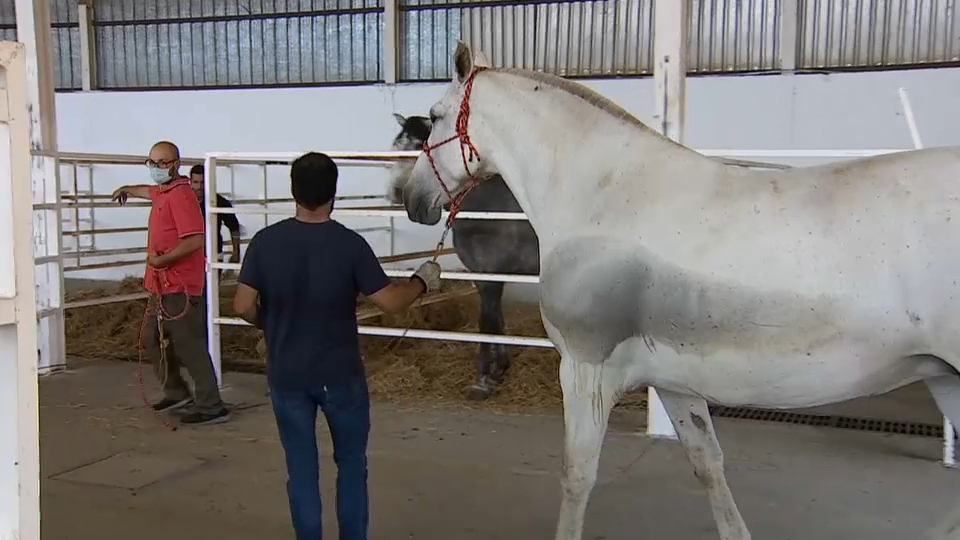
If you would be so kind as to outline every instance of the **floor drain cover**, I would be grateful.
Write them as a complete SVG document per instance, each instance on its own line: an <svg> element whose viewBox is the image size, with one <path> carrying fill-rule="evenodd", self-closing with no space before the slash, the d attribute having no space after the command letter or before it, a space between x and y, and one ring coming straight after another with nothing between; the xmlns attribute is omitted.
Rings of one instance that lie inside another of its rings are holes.
<svg viewBox="0 0 960 540"><path fill-rule="evenodd" d="M943 425L868 419L829 415L818 415L772 410L716 406L711 408L711 414L717 417L757 420L801 425L829 427L852 430L900 434L927 437L943 438Z"/></svg>

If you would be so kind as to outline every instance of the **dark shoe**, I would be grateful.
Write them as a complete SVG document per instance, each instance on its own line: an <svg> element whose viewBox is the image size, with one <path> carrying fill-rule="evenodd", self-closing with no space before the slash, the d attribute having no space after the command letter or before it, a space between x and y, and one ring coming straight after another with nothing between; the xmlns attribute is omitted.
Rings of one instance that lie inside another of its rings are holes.
<svg viewBox="0 0 960 540"><path fill-rule="evenodd" d="M183 408L193 402L193 398L186 398L181 400L171 399L164 399L152 405L153 410L156 412L165 412Z"/></svg>
<svg viewBox="0 0 960 540"><path fill-rule="evenodd" d="M221 410L215 413L193 412L187 414L182 417L180 421L181 425L206 425L227 422L230 418L230 413L226 408L222 408Z"/></svg>

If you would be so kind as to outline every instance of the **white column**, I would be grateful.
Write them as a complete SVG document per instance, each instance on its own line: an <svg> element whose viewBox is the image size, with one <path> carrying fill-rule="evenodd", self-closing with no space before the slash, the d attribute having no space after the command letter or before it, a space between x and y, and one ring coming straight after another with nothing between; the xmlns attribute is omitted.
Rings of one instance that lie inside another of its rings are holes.
<svg viewBox="0 0 960 540"><path fill-rule="evenodd" d="M398 60L399 42L398 35L399 23L398 8L399 0L384 0L384 22L383 45L383 69L384 82L388 84L395 84L398 80Z"/></svg>
<svg viewBox="0 0 960 540"><path fill-rule="evenodd" d="M55 158L32 155L30 173L34 203L44 203L56 209L35 210L33 221L34 255L53 259L36 266L36 298L39 310L46 314L38 321L38 366L40 373L47 373L65 367L64 326L62 304L63 277L62 272L62 239L57 162ZM15 0L18 40L24 44L25 52L31 153L57 151L54 87L48 0Z"/></svg>
<svg viewBox="0 0 960 540"><path fill-rule="evenodd" d="M795 71L797 67L797 63L799 43L798 24L800 16L799 11L799 0L781 0L780 11L781 11L779 47L780 67L782 71L791 73Z"/></svg>
<svg viewBox="0 0 960 540"><path fill-rule="evenodd" d="M685 105L687 33L688 21L686 0L656 0L654 7L654 72L655 94L655 128L668 137L678 142L683 142ZM648 391L648 411L647 434L654 437L677 438L676 433L655 390L652 386Z"/></svg>
<svg viewBox="0 0 960 540"><path fill-rule="evenodd" d="M0 521L0 539L40 540L40 475L37 371L36 356L37 338L32 225L29 142L25 49L21 43L1 42L0 47L0 388Z"/></svg>
<svg viewBox="0 0 960 540"><path fill-rule="evenodd" d="M96 42L93 28L94 10L91 0L79 0L78 7L79 34L81 63L81 86L83 91L89 91L96 88L97 80L97 73Z"/></svg>

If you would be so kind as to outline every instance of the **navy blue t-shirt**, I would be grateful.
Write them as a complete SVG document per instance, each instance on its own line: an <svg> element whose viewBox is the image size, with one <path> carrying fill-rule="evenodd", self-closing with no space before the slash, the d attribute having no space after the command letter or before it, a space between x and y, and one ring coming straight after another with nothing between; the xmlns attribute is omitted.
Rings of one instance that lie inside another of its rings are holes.
<svg viewBox="0 0 960 540"><path fill-rule="evenodd" d="M318 223L308 223L289 218L260 230L251 240L245 254L238 281L258 291L260 304L259 315L265 338L268 356L268 381L273 388L290 390L315 389L322 386L353 382L365 376L359 348L356 313L358 294L372 295L390 283L371 247L362 236L334 220Z"/></svg>

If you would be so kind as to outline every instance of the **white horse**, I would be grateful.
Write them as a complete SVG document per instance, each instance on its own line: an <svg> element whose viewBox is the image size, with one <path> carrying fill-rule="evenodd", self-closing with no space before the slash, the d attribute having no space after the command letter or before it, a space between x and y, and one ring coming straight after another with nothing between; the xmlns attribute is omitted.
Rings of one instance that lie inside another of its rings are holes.
<svg viewBox="0 0 960 540"><path fill-rule="evenodd" d="M476 177L502 174L540 238L542 319L560 354L565 425L563 492L556 539L579 540L611 408L623 393L642 384L656 387L698 477L705 486L722 540L745 540L751 538L725 479L721 452L706 401L732 406L779 408L811 407L884 392L924 379L945 416L960 424L960 148L928 149L788 171L758 171L724 164L662 137L610 101L580 85L550 75L518 69L490 69L461 42L454 53L455 76L444 96L431 108L432 129L426 150L418 159L402 196L410 220L427 225L440 221L442 205L459 196Z"/></svg>

